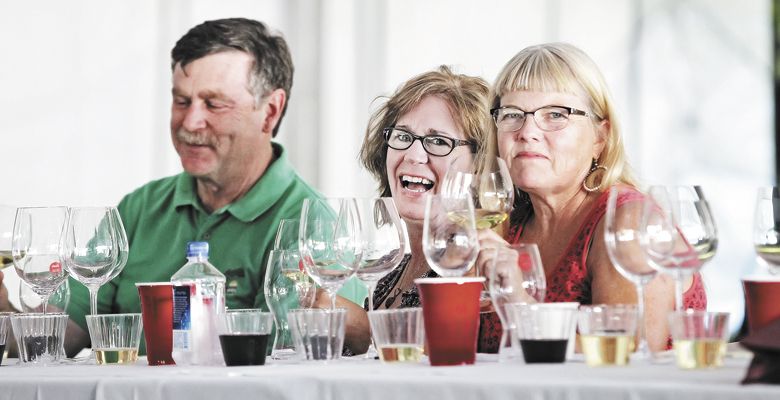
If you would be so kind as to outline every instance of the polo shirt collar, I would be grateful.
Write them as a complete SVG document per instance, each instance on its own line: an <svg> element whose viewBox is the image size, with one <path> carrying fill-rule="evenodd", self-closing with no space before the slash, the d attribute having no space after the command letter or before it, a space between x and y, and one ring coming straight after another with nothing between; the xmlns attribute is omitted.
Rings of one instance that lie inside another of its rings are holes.
<svg viewBox="0 0 780 400"><path fill-rule="evenodd" d="M289 186L293 181L296 173L287 158L286 152L281 144L272 142L273 159L261 178L257 181L249 191L237 201L215 211L214 214L221 214L227 211L236 218L243 222L251 222L264 213L279 201ZM206 212L197 196L196 183L195 179L186 173L181 173L177 179L173 202L174 207L190 206L201 212Z"/></svg>

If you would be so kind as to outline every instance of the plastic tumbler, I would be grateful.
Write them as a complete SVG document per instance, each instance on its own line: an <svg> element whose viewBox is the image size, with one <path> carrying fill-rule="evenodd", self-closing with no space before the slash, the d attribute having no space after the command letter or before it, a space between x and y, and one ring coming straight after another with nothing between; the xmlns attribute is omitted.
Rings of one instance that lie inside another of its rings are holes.
<svg viewBox="0 0 780 400"><path fill-rule="evenodd" d="M175 365L172 355L172 284L168 282L152 282L150 283L136 283L141 301L142 315L148 365Z"/></svg>
<svg viewBox="0 0 780 400"><path fill-rule="evenodd" d="M415 280L421 298L424 320L427 348L430 364L436 366L471 364L475 363L479 324L480 296L485 278L481 277L458 277L454 278L423 278Z"/></svg>

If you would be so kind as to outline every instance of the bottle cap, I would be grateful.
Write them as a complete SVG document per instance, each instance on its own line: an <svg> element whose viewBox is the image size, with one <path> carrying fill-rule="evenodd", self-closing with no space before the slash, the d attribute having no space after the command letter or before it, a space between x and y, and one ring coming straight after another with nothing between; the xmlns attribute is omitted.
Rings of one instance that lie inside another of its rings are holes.
<svg viewBox="0 0 780 400"><path fill-rule="evenodd" d="M209 253L209 247L208 242L200 242L194 241L196 242L188 242L186 251L187 257L208 257Z"/></svg>

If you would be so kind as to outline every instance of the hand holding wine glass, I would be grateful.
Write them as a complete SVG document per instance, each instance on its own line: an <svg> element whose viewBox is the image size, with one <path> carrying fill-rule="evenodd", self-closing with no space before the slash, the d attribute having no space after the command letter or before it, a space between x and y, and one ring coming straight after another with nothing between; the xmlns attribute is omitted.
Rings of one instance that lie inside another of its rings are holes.
<svg viewBox="0 0 780 400"><path fill-rule="evenodd" d="M65 268L63 268L59 250L61 238L68 214L68 207L22 207L17 209L13 232L12 249L13 263L20 278L25 282L42 298L43 312L46 313L49 298L68 276Z"/></svg>

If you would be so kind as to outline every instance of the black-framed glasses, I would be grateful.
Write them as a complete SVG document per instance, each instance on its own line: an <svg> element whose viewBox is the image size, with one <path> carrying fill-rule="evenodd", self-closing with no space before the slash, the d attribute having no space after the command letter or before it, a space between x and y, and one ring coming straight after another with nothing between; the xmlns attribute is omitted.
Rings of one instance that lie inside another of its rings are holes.
<svg viewBox="0 0 780 400"><path fill-rule="evenodd" d="M411 147L415 140L420 140L425 151L432 156L448 156L457 146L469 146L472 153L476 153L476 146L472 141L455 139L447 136L435 134L420 136L400 128L392 127L388 127L383 129L384 140L390 148L397 150L405 150Z"/></svg>
<svg viewBox="0 0 780 400"><path fill-rule="evenodd" d="M490 111L499 132L513 132L521 129L524 125L528 114L532 115L537 125L541 130L548 131L555 131L563 129L567 126L572 115L578 115L590 117L590 113L572 107L556 106L549 105L539 108L533 111L525 111L512 106L507 106L495 108Z"/></svg>

